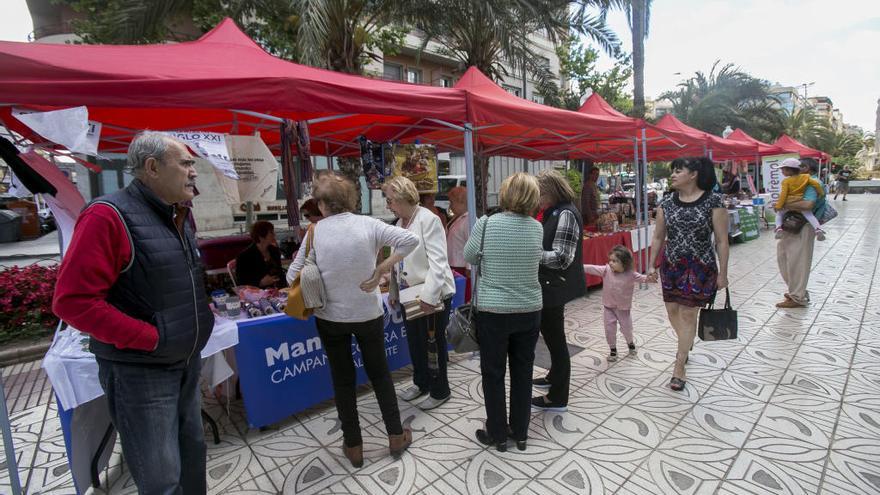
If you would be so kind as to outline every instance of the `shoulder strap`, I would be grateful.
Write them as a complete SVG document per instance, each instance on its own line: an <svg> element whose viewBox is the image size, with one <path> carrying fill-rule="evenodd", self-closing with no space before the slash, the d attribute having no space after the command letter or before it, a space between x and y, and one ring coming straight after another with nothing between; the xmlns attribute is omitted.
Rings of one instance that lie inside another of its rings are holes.
<svg viewBox="0 0 880 495"><path fill-rule="evenodd" d="M315 225L313 222L309 227L307 232L306 241L306 248L305 257L307 258L313 249L313 245Z"/></svg>

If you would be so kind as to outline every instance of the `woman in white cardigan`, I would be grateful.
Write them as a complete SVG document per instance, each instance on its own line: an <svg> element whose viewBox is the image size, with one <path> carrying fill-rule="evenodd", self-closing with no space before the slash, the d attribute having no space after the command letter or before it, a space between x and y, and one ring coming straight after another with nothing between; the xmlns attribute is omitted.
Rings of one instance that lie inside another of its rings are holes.
<svg viewBox="0 0 880 495"><path fill-rule="evenodd" d="M383 188L389 209L398 216L397 225L416 234L419 239L419 245L394 267L391 283L390 300L399 301L400 290L409 287L421 286L418 296L420 309L424 316L406 320L407 340L413 367L413 384L399 396L402 400L411 401L430 393L428 398L419 403L418 407L424 410L433 409L446 402L451 395L447 377L447 345L445 331L448 321L452 296L456 293L453 276L448 263L445 232L439 218L431 211L419 205L418 191L412 181L403 177L396 177L388 180Z"/></svg>

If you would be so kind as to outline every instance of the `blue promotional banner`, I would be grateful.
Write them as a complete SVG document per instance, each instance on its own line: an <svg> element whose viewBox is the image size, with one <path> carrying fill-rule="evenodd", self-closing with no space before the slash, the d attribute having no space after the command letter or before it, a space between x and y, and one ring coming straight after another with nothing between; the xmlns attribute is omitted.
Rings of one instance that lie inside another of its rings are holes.
<svg viewBox="0 0 880 495"><path fill-rule="evenodd" d="M329 365L313 317L306 321L297 320L284 315L259 319L239 321L239 342L235 349L240 384L249 427L260 427L272 424L309 407L332 398L333 392ZM398 307L389 309L386 298L384 319L386 355L391 371L410 365L410 360L403 317ZM368 382L356 341L352 338L352 349L359 385ZM456 294L453 299L452 308L463 304L465 279L456 276Z"/></svg>

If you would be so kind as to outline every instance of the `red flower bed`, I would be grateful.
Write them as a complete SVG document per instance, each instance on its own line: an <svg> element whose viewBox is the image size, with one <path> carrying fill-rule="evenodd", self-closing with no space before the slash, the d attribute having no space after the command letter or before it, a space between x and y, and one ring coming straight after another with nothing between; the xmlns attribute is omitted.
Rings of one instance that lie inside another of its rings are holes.
<svg viewBox="0 0 880 495"><path fill-rule="evenodd" d="M37 337L52 334L59 319L52 313L51 308L54 290L59 265L41 266L35 264L23 268L16 266L0 271L0 344L13 340L28 337Z"/></svg>

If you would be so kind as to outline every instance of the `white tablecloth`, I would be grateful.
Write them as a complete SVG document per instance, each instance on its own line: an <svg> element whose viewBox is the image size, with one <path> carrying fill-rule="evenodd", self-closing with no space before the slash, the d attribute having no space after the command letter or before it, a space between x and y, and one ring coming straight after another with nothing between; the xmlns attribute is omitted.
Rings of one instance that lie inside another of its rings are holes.
<svg viewBox="0 0 880 495"><path fill-rule="evenodd" d="M71 327L56 333L52 344L43 361L43 367L63 408L70 409L90 401L104 394L98 379L98 368L94 355L88 351L88 336ZM203 365L202 375L213 387L232 376L233 372L220 351L238 345L238 330L236 322L220 317L216 317L212 334L206 346L201 353L201 357L206 360Z"/></svg>

